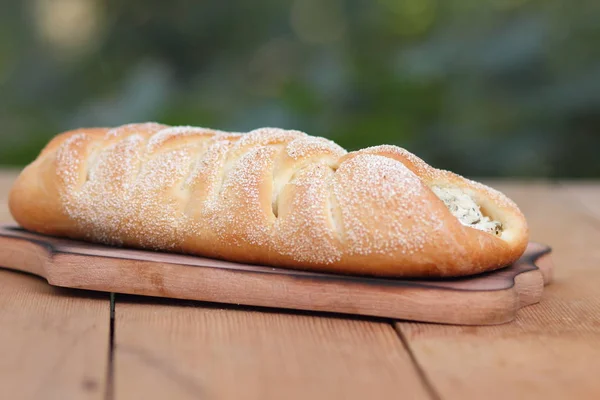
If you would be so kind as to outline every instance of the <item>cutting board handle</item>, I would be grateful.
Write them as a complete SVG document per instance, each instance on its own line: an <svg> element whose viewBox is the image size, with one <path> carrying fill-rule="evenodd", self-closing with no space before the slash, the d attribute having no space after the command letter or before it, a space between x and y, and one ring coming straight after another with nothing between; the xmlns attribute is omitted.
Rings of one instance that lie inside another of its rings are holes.
<svg viewBox="0 0 600 400"><path fill-rule="evenodd" d="M0 248L0 260L2 260L2 267L33 274L47 279L45 268L51 263L51 257L52 247L42 242L31 241L27 241L16 239L7 239Z"/></svg>

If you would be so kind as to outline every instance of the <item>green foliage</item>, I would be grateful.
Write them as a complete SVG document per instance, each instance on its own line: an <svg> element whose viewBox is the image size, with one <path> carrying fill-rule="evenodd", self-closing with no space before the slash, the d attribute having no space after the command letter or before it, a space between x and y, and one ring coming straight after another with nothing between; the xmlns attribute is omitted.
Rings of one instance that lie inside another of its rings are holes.
<svg viewBox="0 0 600 400"><path fill-rule="evenodd" d="M54 134L80 126L108 126L131 122L152 120L170 124L197 125L244 132L262 126L280 126L332 138L350 150L385 143L404 146L436 166L472 176L600 177L600 160L595 151L600 145L600 29L600 3L595 0L580 0L576 6L565 0L451 0L319 1L315 0L199 2L188 1L40 0L28 2L0 1L0 164L21 166L31 161Z"/></svg>

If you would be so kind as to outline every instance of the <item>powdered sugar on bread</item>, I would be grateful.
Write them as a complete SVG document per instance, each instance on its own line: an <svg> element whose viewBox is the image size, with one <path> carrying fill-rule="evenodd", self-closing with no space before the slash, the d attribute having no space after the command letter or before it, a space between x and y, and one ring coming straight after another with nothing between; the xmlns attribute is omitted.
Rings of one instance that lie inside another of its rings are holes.
<svg viewBox="0 0 600 400"><path fill-rule="evenodd" d="M33 184L32 173L56 187L57 197L46 199L47 204L55 204L64 214L64 224L54 230L57 234L109 244L188 253L237 261L322 271L392 276L462 275L496 268L517 258L527 242L526 225L517 206L499 192L446 171L434 169L406 150L393 146L379 146L348 153L334 142L297 131L274 128L262 128L243 134L193 127L170 127L153 122L112 128L66 133L63 140L56 139L16 184L19 193L26 189L33 198L39 189ZM439 187L459 188L475 202L502 222L506 230L501 237L461 224L432 188ZM11 196L11 207L17 220L28 229L53 232L52 226L19 212L19 197ZM43 160L52 160L55 169L39 168Z"/></svg>

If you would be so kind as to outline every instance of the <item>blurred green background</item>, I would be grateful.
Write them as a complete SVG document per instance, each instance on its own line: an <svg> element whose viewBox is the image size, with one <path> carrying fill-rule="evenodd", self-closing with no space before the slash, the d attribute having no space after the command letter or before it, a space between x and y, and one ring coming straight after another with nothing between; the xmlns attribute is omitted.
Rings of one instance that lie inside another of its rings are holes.
<svg viewBox="0 0 600 400"><path fill-rule="evenodd" d="M21 166L31 161L55 133L82 126L110 126L131 122L148 121L242 131L264 126L291 128L330 138L350 150L386 142L404 147L436 166L470 176L507 177L600 177L600 1L537 0L297 0L233 1L0 0L0 165Z"/></svg>

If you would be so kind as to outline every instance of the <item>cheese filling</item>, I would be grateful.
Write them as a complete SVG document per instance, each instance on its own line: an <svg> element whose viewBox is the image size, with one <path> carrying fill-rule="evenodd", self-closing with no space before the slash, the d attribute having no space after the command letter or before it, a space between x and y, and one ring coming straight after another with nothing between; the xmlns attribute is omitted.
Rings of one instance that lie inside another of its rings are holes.
<svg viewBox="0 0 600 400"><path fill-rule="evenodd" d="M431 189L445 204L449 210L463 225L496 235L500 234L502 230L502 224L498 221L493 220L487 216L484 216L478 204L468 195L458 188L443 188L435 186Z"/></svg>

